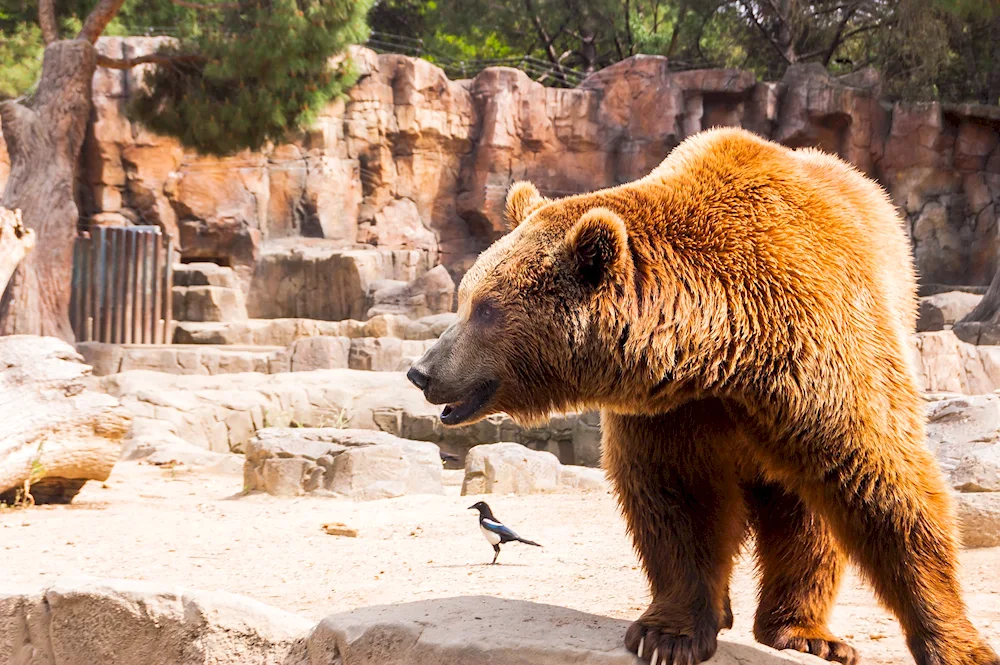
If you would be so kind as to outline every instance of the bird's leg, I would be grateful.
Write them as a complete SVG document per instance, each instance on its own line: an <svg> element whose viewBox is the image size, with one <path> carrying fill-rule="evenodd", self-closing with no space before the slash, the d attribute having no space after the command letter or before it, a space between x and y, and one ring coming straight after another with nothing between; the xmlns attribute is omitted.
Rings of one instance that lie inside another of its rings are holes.
<svg viewBox="0 0 1000 665"><path fill-rule="evenodd" d="M493 547L495 551L495 555L491 565L496 564L496 562L500 552L500 548L498 544L494 544Z"/></svg>

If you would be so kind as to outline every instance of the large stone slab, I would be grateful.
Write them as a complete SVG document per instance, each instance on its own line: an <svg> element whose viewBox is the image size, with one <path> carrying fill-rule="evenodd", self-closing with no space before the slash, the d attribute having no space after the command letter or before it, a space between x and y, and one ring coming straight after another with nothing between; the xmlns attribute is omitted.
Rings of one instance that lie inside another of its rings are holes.
<svg viewBox="0 0 1000 665"><path fill-rule="evenodd" d="M310 663L348 663L424 665L578 665L639 665L638 659L623 647L624 634L630 622L590 614L551 605L478 596L468 596L365 608L326 617L315 627L305 643ZM826 662L811 656L789 652L780 652L758 645L737 644L723 639L711 663L715 665L784 665L809 663L817 665Z"/></svg>
<svg viewBox="0 0 1000 665"><path fill-rule="evenodd" d="M144 582L108 579L60 579L43 588L8 590L0 594L0 662L16 665L322 665L361 663L369 665L576 665L639 665L639 661L621 645L629 622L545 604L478 596L457 597L362 608L328 616L318 623L241 596ZM820 665L826 661L794 652L780 652L758 645L733 642L722 638L712 665Z"/></svg>
<svg viewBox="0 0 1000 665"><path fill-rule="evenodd" d="M206 592L145 582L118 580L64 581L42 589L0 593L0 662L21 665L285 665L300 659L302 637L309 631L312 621L271 607L247 598L222 592Z"/></svg>
<svg viewBox="0 0 1000 665"><path fill-rule="evenodd" d="M384 432L330 428L268 428L259 431L247 444L244 468L244 486L248 491L259 490L276 495L297 495L323 490L361 500L398 497L407 494L443 494L441 456L437 446L430 443L404 440Z"/></svg>

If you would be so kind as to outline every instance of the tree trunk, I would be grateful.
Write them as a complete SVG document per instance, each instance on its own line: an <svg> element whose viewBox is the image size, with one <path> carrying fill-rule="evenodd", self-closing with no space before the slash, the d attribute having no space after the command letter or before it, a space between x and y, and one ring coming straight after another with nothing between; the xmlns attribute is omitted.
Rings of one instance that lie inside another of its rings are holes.
<svg viewBox="0 0 1000 665"><path fill-rule="evenodd" d="M4 290L15 269L33 247L35 242L35 237L33 232L23 226L19 210L13 211L0 207L0 293Z"/></svg>
<svg viewBox="0 0 1000 665"><path fill-rule="evenodd" d="M91 371L72 347L60 340L49 337L23 336L0 337L0 489L0 500L8 503L33 496L35 502L65 503L69 501L87 480L105 481L120 456L122 441L131 424L131 414L112 396L86 388L86 380Z"/></svg>
<svg viewBox="0 0 1000 665"><path fill-rule="evenodd" d="M0 127L6 140L11 162L11 169L1 205L10 209L20 209L25 225L35 233L37 248L18 266L0 302L0 334L28 334L52 336L70 341L74 339L69 320L73 247L78 217L74 196L75 175L91 109L91 84L97 61L96 48L87 40L65 40L51 43L45 50L42 73L36 90L27 102L9 101L0 103Z"/></svg>
<svg viewBox="0 0 1000 665"><path fill-rule="evenodd" d="M962 340L972 344L1000 344L1000 267L992 278L990 286L977 306L953 326L953 332Z"/></svg>

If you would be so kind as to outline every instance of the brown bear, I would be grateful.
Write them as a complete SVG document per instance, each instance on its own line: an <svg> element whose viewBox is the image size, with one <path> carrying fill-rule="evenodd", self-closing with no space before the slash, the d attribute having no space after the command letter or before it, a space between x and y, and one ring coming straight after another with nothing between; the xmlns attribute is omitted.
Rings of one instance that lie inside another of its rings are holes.
<svg viewBox="0 0 1000 665"><path fill-rule="evenodd" d="M462 425L503 410L523 422L535 422L553 412L598 407L602 410L603 460L652 588L652 605L627 631L624 643L646 663L689 664L708 660L716 650L718 631L733 624L727 589L734 560L749 530L754 533L761 584L754 634L763 645L806 652L840 663L857 663L856 651L828 631L827 621L847 557L857 564L901 624L914 660L921 665L1000 664L967 618L956 573L957 549L952 507L935 460L924 444L924 410L910 358L909 337L916 324L915 274L902 221L880 187L837 158L812 149L791 150L736 128L708 130L685 140L645 179L595 192L549 201L528 183L516 183L508 193L505 212L512 230L483 253L461 282L457 320L407 373L431 403L445 405L440 418L447 425Z"/></svg>

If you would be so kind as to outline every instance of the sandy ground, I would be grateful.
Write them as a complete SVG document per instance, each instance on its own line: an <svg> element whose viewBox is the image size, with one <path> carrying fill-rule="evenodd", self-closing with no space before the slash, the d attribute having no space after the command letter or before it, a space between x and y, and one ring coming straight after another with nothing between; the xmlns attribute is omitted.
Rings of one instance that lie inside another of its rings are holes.
<svg viewBox="0 0 1000 665"><path fill-rule="evenodd" d="M362 503L326 498L278 498L261 495L240 496L241 477L121 463L106 484L88 483L73 505L0 511L0 558L4 585L39 584L69 574L147 580L237 593L317 619L329 613L368 605L478 594L557 604L588 612L629 619L637 617L649 602L645 582L610 493L578 492L520 497L504 496L487 498L497 516L524 536L541 542L545 548L505 545L498 566L488 566L493 551L479 533L472 498L460 496L456 485L444 496L416 496ZM859 649L868 663L911 663L897 624L879 605L854 573L845 582L832 622L833 630ZM996 549L963 552L963 577L973 621L1000 649L1000 548ZM732 588L736 624L729 636L744 641L750 637L755 591L752 567L746 559L738 566ZM360 529L357 539L325 535L320 525L334 520Z"/></svg>

